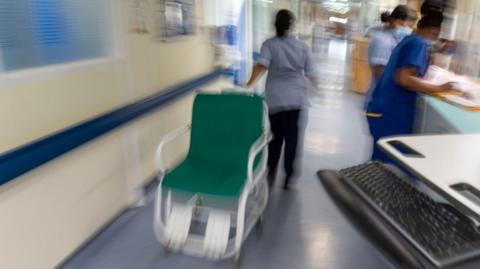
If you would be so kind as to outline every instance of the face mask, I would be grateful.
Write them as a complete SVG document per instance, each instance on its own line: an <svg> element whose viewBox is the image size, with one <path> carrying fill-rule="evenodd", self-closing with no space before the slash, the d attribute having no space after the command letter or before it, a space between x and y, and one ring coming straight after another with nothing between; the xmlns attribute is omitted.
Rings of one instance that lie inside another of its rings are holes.
<svg viewBox="0 0 480 269"><path fill-rule="evenodd" d="M398 42L399 42L404 38L412 33L412 29L408 27L398 27L400 28L395 28L392 32L393 35Z"/></svg>

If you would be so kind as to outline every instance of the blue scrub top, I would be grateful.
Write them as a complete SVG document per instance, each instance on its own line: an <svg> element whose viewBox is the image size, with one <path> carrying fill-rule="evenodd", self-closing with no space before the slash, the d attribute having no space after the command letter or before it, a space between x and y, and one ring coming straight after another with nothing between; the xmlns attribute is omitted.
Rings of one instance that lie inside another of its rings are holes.
<svg viewBox="0 0 480 269"><path fill-rule="evenodd" d="M375 87L373 91L372 96L367 108L367 112L379 114L393 118L398 124L407 125L413 125L415 113L415 106L417 93L404 88L395 81L396 72L401 68L408 67L416 67L418 77L423 77L428 69L430 58L430 46L428 41L422 37L417 35L410 35L402 40L393 51L389 61L385 69Z"/></svg>

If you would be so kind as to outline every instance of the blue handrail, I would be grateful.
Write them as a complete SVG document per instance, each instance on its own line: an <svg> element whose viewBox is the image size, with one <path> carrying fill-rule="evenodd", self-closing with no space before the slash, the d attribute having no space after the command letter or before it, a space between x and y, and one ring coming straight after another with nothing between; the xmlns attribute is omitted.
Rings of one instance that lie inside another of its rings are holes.
<svg viewBox="0 0 480 269"><path fill-rule="evenodd" d="M197 78L193 80L167 89L141 100L73 126L28 144L22 146L0 155L0 185L4 184L29 171L59 156L128 122L155 110L168 102L173 100L180 96L212 81L227 73L225 70L218 69L206 75Z"/></svg>

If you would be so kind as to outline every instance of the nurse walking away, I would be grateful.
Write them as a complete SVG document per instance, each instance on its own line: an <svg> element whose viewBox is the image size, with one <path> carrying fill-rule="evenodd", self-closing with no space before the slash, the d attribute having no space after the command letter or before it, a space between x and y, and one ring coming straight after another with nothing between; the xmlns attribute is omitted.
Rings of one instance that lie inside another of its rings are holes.
<svg viewBox="0 0 480 269"><path fill-rule="evenodd" d="M284 189L288 189L292 178L295 174L295 165L300 131L299 122L302 111L308 107L306 77L314 80L314 66L310 48L304 43L290 34L295 22L295 18L292 12L288 10L281 10L277 13L275 22L276 36L267 40L262 44L260 56L254 68L246 87L250 87L268 70L265 94L267 104L269 109L271 130L273 134L273 140L269 143L268 172L269 185L272 186L275 178L282 147L284 144L284 167L286 175L284 183Z"/></svg>
<svg viewBox="0 0 480 269"><path fill-rule="evenodd" d="M426 1L422 6L422 17L417 26L417 31L413 34L403 39L395 48L385 69L373 91L372 95L367 107L367 118L371 135L374 141L372 159L387 162L390 160L377 148L376 143L380 138L388 136L404 134L411 134L413 130L415 111L415 105L418 92L429 93L434 93L452 91L453 87L451 83L447 83L442 85L435 85L430 83L422 78L425 74L430 63L431 45L438 37L440 32L443 19L443 10L437 6L430 4L430 1Z"/></svg>

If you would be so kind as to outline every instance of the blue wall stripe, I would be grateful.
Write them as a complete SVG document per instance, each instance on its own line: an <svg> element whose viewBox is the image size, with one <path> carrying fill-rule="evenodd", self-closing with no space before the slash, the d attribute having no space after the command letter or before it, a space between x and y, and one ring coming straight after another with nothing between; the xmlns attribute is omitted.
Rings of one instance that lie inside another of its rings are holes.
<svg viewBox="0 0 480 269"><path fill-rule="evenodd" d="M0 185L10 181L23 174L77 147L110 131L130 121L156 109L180 96L212 81L227 73L223 70L217 70L211 73L193 80L168 89L139 101L107 113L95 118L63 130L46 137L12 150L4 154L0 155Z"/></svg>

